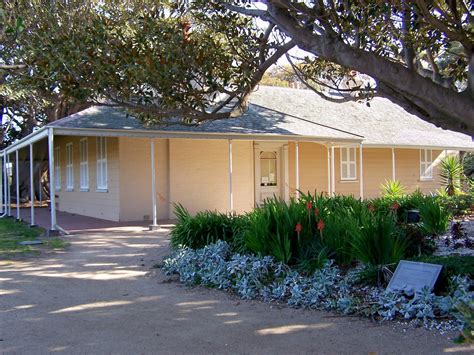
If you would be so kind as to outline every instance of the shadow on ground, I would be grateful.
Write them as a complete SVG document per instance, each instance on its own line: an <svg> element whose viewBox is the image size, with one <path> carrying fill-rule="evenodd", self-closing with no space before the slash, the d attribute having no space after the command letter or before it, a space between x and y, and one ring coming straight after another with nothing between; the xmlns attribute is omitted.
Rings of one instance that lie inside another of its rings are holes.
<svg viewBox="0 0 474 355"><path fill-rule="evenodd" d="M408 333L393 329L393 325L381 326L362 319L335 316L329 313L281 308L258 302L244 302L224 292L196 287L189 288L174 282L169 282L152 266L168 253L168 230L149 232L142 227L117 227L72 235L69 239L71 244L68 250L39 258L16 261L0 261L0 353L237 353L381 353L424 353L469 352L474 349L455 345L447 337L420 329Z"/></svg>

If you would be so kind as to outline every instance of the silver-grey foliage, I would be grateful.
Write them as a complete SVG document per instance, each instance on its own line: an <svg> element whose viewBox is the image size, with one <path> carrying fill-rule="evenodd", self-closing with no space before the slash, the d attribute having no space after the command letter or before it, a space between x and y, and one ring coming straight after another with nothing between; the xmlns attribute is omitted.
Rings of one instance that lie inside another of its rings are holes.
<svg viewBox="0 0 474 355"><path fill-rule="evenodd" d="M410 295L399 292L387 291L381 288L371 287L361 287L356 285L358 270L354 269L343 275L338 268L330 261L321 269L309 276L304 276L268 256L262 257L251 255L232 254L229 244L220 241L197 250L186 248L175 250L173 254L164 259L162 269L167 275L178 274L181 282L190 285L201 285L234 292L243 299L261 299L266 302L286 302L289 306L336 311L345 314L360 314L385 320L391 320L396 318L428 320L441 316L451 314L455 315L455 305L459 302L467 302L473 298L474 292L469 291L470 280L465 277L454 277L451 281L450 293L445 296L438 296L425 289L422 293Z"/></svg>

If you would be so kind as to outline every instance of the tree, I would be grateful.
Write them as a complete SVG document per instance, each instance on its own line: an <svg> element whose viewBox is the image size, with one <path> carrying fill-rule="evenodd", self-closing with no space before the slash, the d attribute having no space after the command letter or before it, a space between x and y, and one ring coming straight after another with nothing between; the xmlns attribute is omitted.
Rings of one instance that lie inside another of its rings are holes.
<svg viewBox="0 0 474 355"><path fill-rule="evenodd" d="M124 107L148 123L176 121L188 124L198 124L205 120L233 117L246 109L249 95L272 65L296 45L312 55L291 63L296 75L322 96L330 100L328 89L351 95L340 95L343 100L369 98L373 95L385 96L428 121L448 129L474 134L474 70L472 17L467 1L371 1L323 0L310 2L277 0L258 1L262 6L255 7L250 0L190 0L186 1L144 0L114 2L94 0L4 0L2 9L12 28L20 18L22 30L0 43L3 49L0 68L4 67L3 86L11 91L27 88L32 94L48 103L56 101L74 106L96 104ZM358 80L361 73L374 80Z"/></svg>
<svg viewBox="0 0 474 355"><path fill-rule="evenodd" d="M417 114L422 118L444 128L474 134L474 43L473 6L471 2L460 0L442 1L404 0L380 1L302 1L268 0L255 2L263 4L257 8L250 6L250 1L217 1L230 11L261 19L274 25L289 37L302 49L315 56L308 64L307 76L312 77L323 75L328 65L339 65L341 76L352 70L369 75L376 81L376 94L384 96Z"/></svg>
<svg viewBox="0 0 474 355"><path fill-rule="evenodd" d="M78 1L6 1L6 9L24 19L24 28L10 47L11 56L25 70L10 71L5 82L8 87L30 88L49 102L57 95L63 100L82 103L125 107L147 123L175 121L190 124L197 124L204 120L230 117L239 114L246 108L248 95L261 79L266 70L295 45L276 36L273 24L263 29L257 26L256 21L212 4L193 2L189 4L173 1L160 1L146 0L114 2L76 0Z"/></svg>

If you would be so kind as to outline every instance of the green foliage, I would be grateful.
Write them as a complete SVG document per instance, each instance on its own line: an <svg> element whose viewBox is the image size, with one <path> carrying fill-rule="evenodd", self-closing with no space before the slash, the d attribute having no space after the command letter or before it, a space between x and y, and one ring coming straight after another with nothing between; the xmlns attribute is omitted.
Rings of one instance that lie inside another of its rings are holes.
<svg viewBox="0 0 474 355"><path fill-rule="evenodd" d="M460 193L460 194L449 196L446 194L441 194L436 197L436 200L442 207L445 210L452 216L456 217L464 215L470 213L471 209L474 205L474 193Z"/></svg>
<svg viewBox="0 0 474 355"><path fill-rule="evenodd" d="M197 249L216 242L222 240L234 245L236 249L240 249L240 240L238 236L243 226L245 217L239 216L232 216L211 211L207 211L199 212L193 217L182 205L178 204L174 206L174 212L177 219L176 225L171 232L171 247L176 248L182 246Z"/></svg>
<svg viewBox="0 0 474 355"><path fill-rule="evenodd" d="M461 180L463 173L463 166L460 160L455 156L448 156L442 160L439 166L439 173L441 180L442 184L445 186L445 190L450 197L460 192L461 188Z"/></svg>
<svg viewBox="0 0 474 355"><path fill-rule="evenodd" d="M454 341L457 343L474 343L474 300L471 299L469 303L465 302L458 302L455 307L458 312L458 317L463 323L463 327L460 334Z"/></svg>
<svg viewBox="0 0 474 355"><path fill-rule="evenodd" d="M0 95L10 96L6 93L25 89L47 100L52 104L57 100L62 100L65 104L93 102L106 100L122 106L148 124L158 123L168 119L179 120L184 123L193 123L211 116L211 107L221 114L210 118L223 118L228 112L222 108L239 109L245 93L249 92L257 84L264 72L259 66L275 53L276 43L273 36L264 37L265 29L257 26L253 19L228 11L215 2L197 1L190 2L161 0L91 1L60 1L48 2L5 0L1 6L3 15L8 13L9 17L23 19L25 30L19 32L12 43L2 42L2 62L16 61L26 64L28 71L10 72L8 76L3 76ZM222 93L231 93L232 101L218 109L215 99ZM285 51L271 59L275 62Z"/></svg>
<svg viewBox="0 0 474 355"><path fill-rule="evenodd" d="M281 200L276 198L265 200L263 206L256 208L249 216L248 225L244 233L244 239L246 247L252 252L261 255L271 255L281 262L288 263L292 256L296 257L295 253L292 253L292 246L297 249L301 242L301 233L298 237L298 235L295 229L297 224L304 220L304 211L298 203L293 200L288 204Z"/></svg>
<svg viewBox="0 0 474 355"><path fill-rule="evenodd" d="M381 193L384 198L394 199L398 199L405 195L406 193L406 188L397 180L388 180L385 182L386 183L381 185Z"/></svg>
<svg viewBox="0 0 474 355"><path fill-rule="evenodd" d="M400 231L405 237L407 243L407 247L405 255L407 257L418 257L422 255L431 255L435 251L436 247L433 239L428 237L426 232L421 223L416 223L408 224L402 223L398 225Z"/></svg>
<svg viewBox="0 0 474 355"><path fill-rule="evenodd" d="M436 200L432 198L427 198L419 207L420 214L423 228L427 234L434 236L441 235L447 231L449 224L449 215L447 211L438 204Z"/></svg>
<svg viewBox="0 0 474 355"><path fill-rule="evenodd" d="M357 258L364 263L369 265L377 270L379 284L381 283L383 275L383 270L387 265L397 263L405 254L407 246L407 242L399 232L396 227L396 220L393 214L380 212L368 215L364 220L359 233L352 241L352 245Z"/></svg>
<svg viewBox="0 0 474 355"><path fill-rule="evenodd" d="M474 256L468 255L449 255L447 256L426 256L411 258L411 260L442 265L443 265L443 278L447 280L454 276L460 275L465 276L472 278L474 277Z"/></svg>

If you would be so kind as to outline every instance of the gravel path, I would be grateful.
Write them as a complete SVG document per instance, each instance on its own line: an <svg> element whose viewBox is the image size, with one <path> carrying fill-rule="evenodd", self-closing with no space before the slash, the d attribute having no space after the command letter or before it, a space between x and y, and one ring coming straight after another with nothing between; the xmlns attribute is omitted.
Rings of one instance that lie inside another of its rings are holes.
<svg viewBox="0 0 474 355"><path fill-rule="evenodd" d="M429 354L461 352L472 353L474 348L454 345L449 338L452 334L441 334L418 328L405 332L391 323L380 325L362 319L335 316L329 313L281 308L258 302L245 302L221 291L186 287L175 282L168 282L158 270L150 268L168 252L167 232L153 233L122 228L108 231L91 232L70 237L71 247L66 251L26 260L0 261L0 353L36 354L53 353L143 354L148 353L224 353L293 354L297 353L352 354L384 353Z"/></svg>

